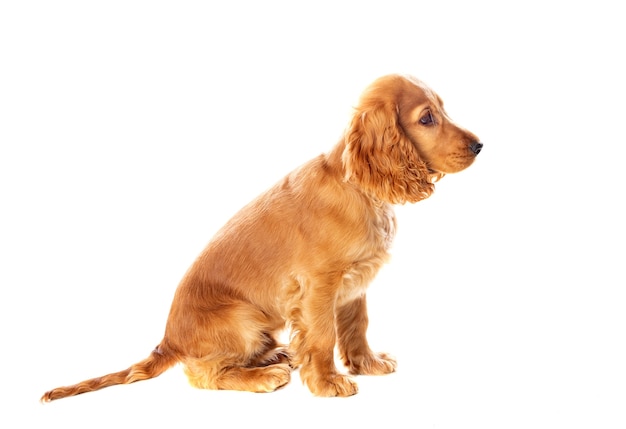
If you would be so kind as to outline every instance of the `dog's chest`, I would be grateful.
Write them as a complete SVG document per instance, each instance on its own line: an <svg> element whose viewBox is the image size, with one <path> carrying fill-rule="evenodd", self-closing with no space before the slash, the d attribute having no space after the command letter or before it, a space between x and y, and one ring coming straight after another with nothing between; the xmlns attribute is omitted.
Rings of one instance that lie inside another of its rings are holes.
<svg viewBox="0 0 626 429"><path fill-rule="evenodd" d="M367 221L361 230L366 235L361 237L358 241L354 243L355 247L352 255L353 261L366 261L370 259L378 259L381 255L386 254L391 248L396 232L396 218L392 205L381 203L372 207L367 217Z"/></svg>
<svg viewBox="0 0 626 429"><path fill-rule="evenodd" d="M368 285L376 275L381 267L388 261L389 257L388 251L390 248L396 233L396 220L393 208L389 205L385 204L375 208L375 214L371 219L371 224L369 230L370 236L368 240L368 245L362 248L362 253L350 265L344 272L342 286L339 291L337 299L339 305L356 299L365 294Z"/></svg>
<svg viewBox="0 0 626 429"><path fill-rule="evenodd" d="M392 206L384 204L381 206L376 208L373 226L374 234L377 236L376 239L385 251L389 250L395 237L396 231L396 218Z"/></svg>

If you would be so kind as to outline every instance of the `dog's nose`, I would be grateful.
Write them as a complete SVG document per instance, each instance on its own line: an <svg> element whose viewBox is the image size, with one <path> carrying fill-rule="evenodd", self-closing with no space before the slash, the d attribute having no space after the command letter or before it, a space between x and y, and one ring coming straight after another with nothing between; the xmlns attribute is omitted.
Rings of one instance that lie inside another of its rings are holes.
<svg viewBox="0 0 626 429"><path fill-rule="evenodd" d="M480 153L483 146L483 144L479 142L472 142L469 147L472 152L477 155Z"/></svg>

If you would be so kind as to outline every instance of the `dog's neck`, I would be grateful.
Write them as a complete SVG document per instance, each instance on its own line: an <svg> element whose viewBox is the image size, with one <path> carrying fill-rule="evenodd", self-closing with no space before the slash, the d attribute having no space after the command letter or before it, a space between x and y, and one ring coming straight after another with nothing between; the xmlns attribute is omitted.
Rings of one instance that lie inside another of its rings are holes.
<svg viewBox="0 0 626 429"><path fill-rule="evenodd" d="M346 145L344 140L342 138L326 156L327 164L332 171L337 173L341 178L345 177L346 172L342 158Z"/></svg>

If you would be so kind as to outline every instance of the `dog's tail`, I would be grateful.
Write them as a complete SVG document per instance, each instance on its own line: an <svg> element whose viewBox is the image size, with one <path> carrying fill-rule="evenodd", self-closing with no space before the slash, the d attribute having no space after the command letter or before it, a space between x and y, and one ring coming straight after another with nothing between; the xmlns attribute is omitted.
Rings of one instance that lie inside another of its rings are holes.
<svg viewBox="0 0 626 429"><path fill-rule="evenodd" d="M158 376L177 363L178 359L173 353L162 350L158 345L152 352L149 357L133 365L129 368L122 371L83 381L77 384L53 389L45 393L41 398L41 402L49 402L58 399L98 390L110 386L122 384L129 384L138 381L149 379Z"/></svg>

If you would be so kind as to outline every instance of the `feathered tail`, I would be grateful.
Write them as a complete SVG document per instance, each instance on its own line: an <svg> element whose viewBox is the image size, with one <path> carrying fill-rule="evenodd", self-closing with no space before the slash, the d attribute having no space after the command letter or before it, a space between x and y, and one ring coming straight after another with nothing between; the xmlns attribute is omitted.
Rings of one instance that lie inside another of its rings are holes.
<svg viewBox="0 0 626 429"><path fill-rule="evenodd" d="M97 390L114 385L127 384L156 377L163 373L177 362L177 357L171 353L164 352L157 346L148 358L137 363L125 370L100 377L86 380L74 385L56 388L45 393L41 398L41 402L46 402Z"/></svg>

